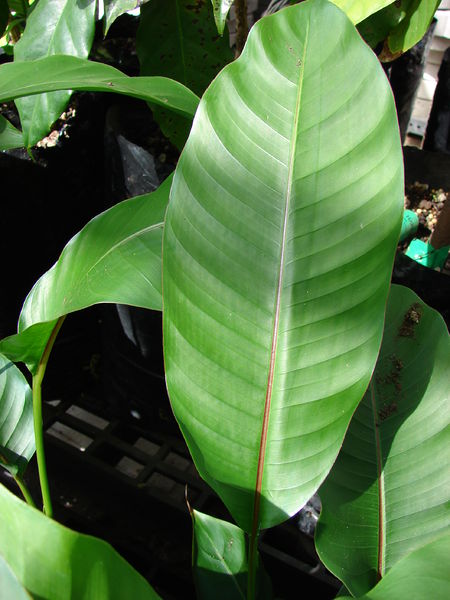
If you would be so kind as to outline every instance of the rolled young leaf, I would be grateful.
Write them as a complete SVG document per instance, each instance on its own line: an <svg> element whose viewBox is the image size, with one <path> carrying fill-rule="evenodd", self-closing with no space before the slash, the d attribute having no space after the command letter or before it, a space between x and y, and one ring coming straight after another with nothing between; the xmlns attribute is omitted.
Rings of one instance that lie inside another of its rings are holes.
<svg viewBox="0 0 450 600"><path fill-rule="evenodd" d="M0 465L5 468L14 476L21 476L35 451L32 404L32 392L25 378L16 366L4 356L0 354Z"/></svg>
<svg viewBox="0 0 450 600"><path fill-rule="evenodd" d="M384 312L403 208L403 164L393 97L379 62L342 11L327 1L307 1L259 21L252 30L241 58L225 68L206 91L199 107L189 139L177 167L166 217L163 245L163 308L166 379L172 407L201 476L219 493L240 527L248 531L272 526L298 511L321 484L337 456L349 421L369 382L381 340Z"/></svg>
<svg viewBox="0 0 450 600"><path fill-rule="evenodd" d="M320 490L323 508L316 532L316 546L323 563L340 579L355 596L366 593L402 558L450 528L450 511L448 507L448 497L450 486L450 470L445 457L449 447L450 340L445 323L439 313L426 306L408 287L392 286L388 304L383 342L372 382L350 425L343 447L333 468Z"/></svg>
<svg viewBox="0 0 450 600"><path fill-rule="evenodd" d="M98 303L110 302L127 304L155 310L161 310L161 253L163 222L172 180L172 175L152 193L123 201L91 220L66 246L56 264L40 278L26 298L19 320L18 333L0 341L0 350L12 360L25 362L32 373L34 373L56 322L60 317Z"/></svg>
<svg viewBox="0 0 450 600"><path fill-rule="evenodd" d="M156 600L160 598L143 577L139 574L108 544L102 540L75 532L46 517L38 510L30 507L9 492L4 486L0 485L0 553L22 586L35 598L46 600L68 600L78 598L101 600L122 600L126 598L135 598L141 600Z"/></svg>
<svg viewBox="0 0 450 600"><path fill-rule="evenodd" d="M86 0L82 2L75 0L40 0L27 19L25 30L21 38L14 47L14 61L20 62L33 60L57 54L71 55L87 59L94 39L96 0ZM17 100L16 104L19 112L23 133L24 142L27 147L31 147L47 134L51 126L58 118L65 109L72 92L65 90Z"/></svg>
<svg viewBox="0 0 450 600"><path fill-rule="evenodd" d="M195 94L179 83L164 77L129 77L120 71L108 65L74 57L59 55L22 63L9 63L0 66L0 102L7 102L20 97L32 95L48 91L71 89L77 90L113 92L126 95L164 106L191 118L195 113L199 99Z"/></svg>

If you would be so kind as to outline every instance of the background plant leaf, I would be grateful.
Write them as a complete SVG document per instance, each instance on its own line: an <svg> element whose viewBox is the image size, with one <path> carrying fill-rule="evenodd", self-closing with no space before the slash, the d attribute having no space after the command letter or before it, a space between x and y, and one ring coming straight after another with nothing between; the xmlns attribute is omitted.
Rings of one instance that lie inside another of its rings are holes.
<svg viewBox="0 0 450 600"><path fill-rule="evenodd" d="M321 0L292 6L259 21L251 30L242 58L227 66L209 87L201 101L187 145L176 168L166 220L163 245L164 348L167 383L172 406L201 476L219 493L239 526L248 531L255 522L263 528L272 526L298 511L324 480L340 448L347 425L368 384L381 342L385 305L403 208L403 164L394 104L390 89L378 60L343 13L332 4Z"/></svg>
<svg viewBox="0 0 450 600"><path fill-rule="evenodd" d="M161 250L163 223L172 177L170 176L158 189L151 193L123 201L91 220L66 246L56 264L39 279L27 297L20 316L17 334L0 340L0 350L12 360L25 362L32 373L34 373L58 318L97 303L113 302L157 310L161 310Z"/></svg>
<svg viewBox="0 0 450 600"><path fill-rule="evenodd" d="M207 2L194 2L190 0L153 0L141 8L141 17L136 41L141 75L154 76L163 75L180 82L200 97L217 73L234 58L230 48L227 36L220 37L217 33L211 8ZM193 120L184 118L162 108L151 106L155 117L165 135L180 149L185 145Z"/></svg>
<svg viewBox="0 0 450 600"><path fill-rule="evenodd" d="M346 13L349 19L356 25L368 17L392 3L392 0L331 0L333 3Z"/></svg>
<svg viewBox="0 0 450 600"><path fill-rule="evenodd" d="M7 0L0 0L0 37L2 37L5 31L8 24L9 16L9 8Z"/></svg>
<svg viewBox="0 0 450 600"><path fill-rule="evenodd" d="M99 539L72 531L45 516L39 511L30 507L9 492L5 487L0 485L0 552L21 584L25 587L32 596L45 600L68 600L72 598L91 598L97 600L123 600L123 598L135 598L141 600L154 600L160 598L147 582L107 543Z"/></svg>
<svg viewBox="0 0 450 600"><path fill-rule="evenodd" d="M110 27L115 20L123 14L138 7L141 3L140 0L104 0L104 34L106 35Z"/></svg>
<svg viewBox="0 0 450 600"><path fill-rule="evenodd" d="M217 30L220 35L223 35L227 17L234 0L211 0L213 7L213 12Z"/></svg>
<svg viewBox="0 0 450 600"><path fill-rule="evenodd" d="M115 92L159 104L192 118L195 113L199 100L196 95L180 83L164 77L129 77L111 66L70 56L53 56L46 58L20 63L10 63L0 66L0 102L7 102L16 98L40 93L46 91L51 91L71 88L78 90Z"/></svg>
<svg viewBox="0 0 450 600"><path fill-rule="evenodd" d="M31 600L31 597L17 579L7 563L0 554L0 598L5 600L9 599L14 600Z"/></svg>
<svg viewBox="0 0 450 600"><path fill-rule="evenodd" d="M0 151L16 148L24 147L22 132L17 129L4 117L0 113Z"/></svg>
<svg viewBox="0 0 450 600"><path fill-rule="evenodd" d="M333 468L320 490L323 507L316 533L316 547L323 562L356 596L367 592L377 583L377 572L383 577L403 557L450 527L448 500L450 485L450 470L447 463L441 463L449 447L450 339L442 317L426 305L408 287L392 286L388 304L383 342L371 385L351 422L343 447Z"/></svg>
<svg viewBox="0 0 450 600"><path fill-rule="evenodd" d="M96 0L39 0L38 4L28 17L24 33L14 48L14 60L20 62L33 60L57 54L62 54L76 56L80 58L88 58L94 37ZM20 116L25 146L30 147L34 145L48 133L52 125L65 109L72 92L68 90L29 98L19 99L15 102Z"/></svg>
<svg viewBox="0 0 450 600"><path fill-rule="evenodd" d="M418 43L425 34L439 5L440 0L401 0L372 15L361 23L358 28L365 40L373 47L384 41L384 47L379 58L384 61L392 60Z"/></svg>
<svg viewBox="0 0 450 600"><path fill-rule="evenodd" d="M0 353L0 465L8 470L13 476L22 475L35 450L33 423L32 398L31 390L25 378L16 366Z"/></svg>

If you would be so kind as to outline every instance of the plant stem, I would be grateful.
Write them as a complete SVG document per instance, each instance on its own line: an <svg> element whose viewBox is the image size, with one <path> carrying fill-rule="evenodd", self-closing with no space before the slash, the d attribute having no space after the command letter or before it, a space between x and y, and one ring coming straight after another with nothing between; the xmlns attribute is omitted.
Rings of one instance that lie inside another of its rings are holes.
<svg viewBox="0 0 450 600"><path fill-rule="evenodd" d="M32 497L25 483L21 477L17 476L14 477L14 478L27 504L33 507L37 507L36 506Z"/></svg>
<svg viewBox="0 0 450 600"><path fill-rule="evenodd" d="M257 551L259 535L259 531L258 531L249 535L249 549L248 572L247 595L247 600L255 600L256 596L256 576L258 560L258 553Z"/></svg>
<svg viewBox="0 0 450 600"><path fill-rule="evenodd" d="M248 34L247 7L247 0L236 0L234 5L235 9L236 27L236 37L235 58L239 57L245 45Z"/></svg>
<svg viewBox="0 0 450 600"><path fill-rule="evenodd" d="M44 449L42 410L42 393L41 388L51 350L64 320L65 316L59 318L51 334L41 358L36 372L33 376L32 388L33 394L33 408L34 428L37 460L39 476L43 502L43 507L44 513L51 518L53 513L48 481L47 472Z"/></svg>

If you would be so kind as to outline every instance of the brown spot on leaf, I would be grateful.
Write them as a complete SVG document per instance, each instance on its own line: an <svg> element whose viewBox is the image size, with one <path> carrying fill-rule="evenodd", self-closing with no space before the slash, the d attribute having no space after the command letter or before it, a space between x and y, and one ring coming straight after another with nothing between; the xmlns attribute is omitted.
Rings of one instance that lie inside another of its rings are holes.
<svg viewBox="0 0 450 600"><path fill-rule="evenodd" d="M423 312L422 306L418 303L413 303L409 308L405 314L403 321L398 331L398 337L408 337L413 338L416 327L420 322Z"/></svg>

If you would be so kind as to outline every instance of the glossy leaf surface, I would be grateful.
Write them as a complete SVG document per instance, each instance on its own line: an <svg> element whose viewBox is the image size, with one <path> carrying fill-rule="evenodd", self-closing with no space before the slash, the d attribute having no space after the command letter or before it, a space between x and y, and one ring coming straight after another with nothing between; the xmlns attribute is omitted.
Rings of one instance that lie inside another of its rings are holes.
<svg viewBox="0 0 450 600"><path fill-rule="evenodd" d="M24 33L14 48L14 60L20 62L33 60L57 54L62 54L76 56L80 58L87 58L92 45L94 34L96 0L40 0L28 17ZM19 112L25 145L29 147L33 146L49 132L51 126L58 118L66 107L72 92L67 90L17 100L16 104Z"/></svg>
<svg viewBox="0 0 450 600"><path fill-rule="evenodd" d="M24 143L22 133L17 129L4 117L0 113L0 151L16 148L24 147Z"/></svg>
<svg viewBox="0 0 450 600"><path fill-rule="evenodd" d="M141 75L154 76L164 75L181 83L198 95L201 96L214 77L233 57L227 37L218 37L211 8L208 3L196 3L191 0L152 0L141 8L141 17L136 41ZM165 135L179 148L183 148L192 125L192 119L187 119L159 107L152 107L156 119Z"/></svg>
<svg viewBox="0 0 450 600"><path fill-rule="evenodd" d="M331 0L333 3L346 13L350 20L356 25L374 13L391 4L393 0Z"/></svg>
<svg viewBox="0 0 450 600"><path fill-rule="evenodd" d="M234 0L211 0L213 8L213 12L218 32L222 35L224 31L225 26L227 17Z"/></svg>
<svg viewBox="0 0 450 600"><path fill-rule="evenodd" d="M431 598L435 600L447 600L450 587L450 571L448 558L450 554L450 535L444 535L417 549L399 561L385 577L366 595L359 597L359 600L427 600ZM353 596L343 596L343 600L350 600Z"/></svg>
<svg viewBox="0 0 450 600"><path fill-rule="evenodd" d="M172 177L169 177L157 190L150 194L123 201L93 219L68 243L56 264L38 280L25 301L19 320L18 334L6 338L0 342L0 349L12 360L25 362L33 374L57 319L65 315L98 303L111 302L132 305L155 310L161 310L161 251L163 223Z"/></svg>
<svg viewBox="0 0 450 600"><path fill-rule="evenodd" d="M0 465L10 471L14 476L22 474L35 451L33 426L32 397L31 389L25 378L16 366L0 353Z"/></svg>
<svg viewBox="0 0 450 600"><path fill-rule="evenodd" d="M151 600L160 598L140 574L136 572L110 545L99 539L72 531L45 516L39 511L30 507L9 492L5 487L0 485L0 552L21 584L27 589L32 596L45 600L67 600L78 598L93 600L122 600L126 598L135 598L141 600Z"/></svg>
<svg viewBox="0 0 450 600"><path fill-rule="evenodd" d="M135 9L141 2L138 0L104 0L104 31L105 35L106 35L110 27L115 20L120 16L128 11Z"/></svg>
<svg viewBox="0 0 450 600"><path fill-rule="evenodd" d="M439 314L427 306L407 287L392 286L388 305L383 343L371 385L351 422L343 447L333 468L320 490L323 507L316 534L316 547L327 568L340 578L354 595L360 595L370 590L377 581L378 574L383 577L400 559L450 528L450 512L448 504L450 485L450 468L444 458L448 451L450 439L450 340L445 323Z"/></svg>
<svg viewBox="0 0 450 600"><path fill-rule="evenodd" d="M179 83L163 77L129 77L111 66L70 56L51 56L39 60L20 63L10 63L0 66L0 102L7 102L16 98L53 90L69 89L113 92L130 96L159 104L192 118L195 113L199 99L195 94Z"/></svg>
<svg viewBox="0 0 450 600"><path fill-rule="evenodd" d="M163 247L164 323L166 380L174 412L202 477L218 492L241 528L270 527L298 511L320 485L337 455L349 421L368 384L381 339L386 298L403 207L402 157L392 95L379 63L345 15L332 4L321 0L299 4L259 21L251 31L242 57L224 69L206 91L196 116L190 138L177 166L166 219Z"/></svg>
<svg viewBox="0 0 450 600"><path fill-rule="evenodd" d="M17 579L7 563L0 554L0 598L5 600L9 599L14 600L31 600L31 597Z"/></svg>

